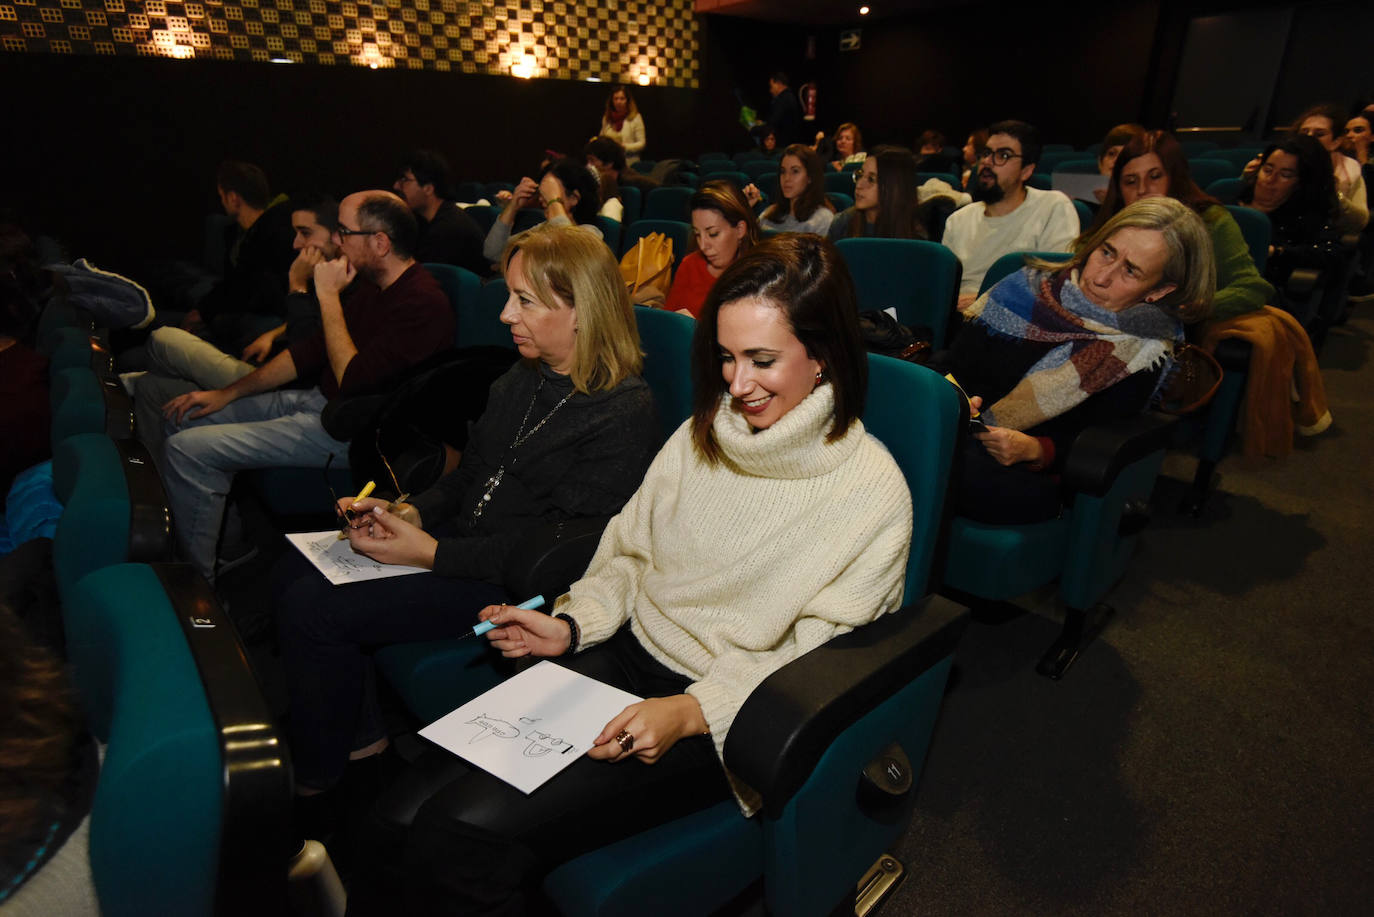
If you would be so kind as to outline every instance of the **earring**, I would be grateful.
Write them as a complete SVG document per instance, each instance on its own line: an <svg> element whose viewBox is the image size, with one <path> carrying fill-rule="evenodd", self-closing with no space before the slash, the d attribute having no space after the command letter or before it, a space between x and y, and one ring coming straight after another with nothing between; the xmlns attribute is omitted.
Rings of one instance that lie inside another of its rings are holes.
<svg viewBox="0 0 1374 917"><path fill-rule="evenodd" d="M825 373L823 369L815 374L815 384L822 384L825 380Z"/></svg>

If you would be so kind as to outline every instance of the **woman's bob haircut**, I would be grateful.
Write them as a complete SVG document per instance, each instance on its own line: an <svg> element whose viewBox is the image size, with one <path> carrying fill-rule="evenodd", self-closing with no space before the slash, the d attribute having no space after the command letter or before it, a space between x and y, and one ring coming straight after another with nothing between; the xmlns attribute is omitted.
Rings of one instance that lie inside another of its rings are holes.
<svg viewBox="0 0 1374 917"><path fill-rule="evenodd" d="M1121 229L1134 228L1158 231L1162 234L1168 253L1160 284L1174 284L1177 288L1154 304L1170 315L1190 324L1207 318L1216 287L1216 268L1210 235L1202 219L1186 204L1171 197L1152 197L1139 200L1119 211L1101 226L1089 232L1068 262L1055 263L1031 259L1027 262L1037 269L1061 272L1080 269L1094 251Z"/></svg>
<svg viewBox="0 0 1374 917"><path fill-rule="evenodd" d="M577 309L573 370L570 375L576 390L583 393L613 389L628 377L641 373L643 359L635 317L618 264L605 243L583 227L542 224L514 236L508 243L500 261L504 274L516 252L524 253L523 271L539 300L550 307Z"/></svg>
<svg viewBox="0 0 1374 917"><path fill-rule="evenodd" d="M718 463L723 456L713 433L713 423L728 388L723 376L718 334L719 310L738 300L765 299L785 312L791 331L805 347L809 357L821 363L828 383L834 387L834 420L826 441L839 440L864 411L868 376L867 358L859 331L857 302L852 279L839 252L830 241L816 235L784 233L760 243L724 271L714 284L701 311L692 344L692 371L694 390L692 429L693 444L708 463Z"/></svg>

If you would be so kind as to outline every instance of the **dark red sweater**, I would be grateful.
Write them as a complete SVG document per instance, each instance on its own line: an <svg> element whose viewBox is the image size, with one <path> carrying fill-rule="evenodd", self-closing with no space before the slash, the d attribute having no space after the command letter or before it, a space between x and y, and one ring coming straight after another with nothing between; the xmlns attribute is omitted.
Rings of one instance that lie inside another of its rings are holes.
<svg viewBox="0 0 1374 917"><path fill-rule="evenodd" d="M329 364L323 331L289 345L299 379L308 380L318 373L320 390L327 399L371 393L383 388L405 370L454 345L455 317L447 297L429 272L417 261L384 291L364 280L354 285L341 304L347 329L358 351L349 363L341 380L337 380Z"/></svg>

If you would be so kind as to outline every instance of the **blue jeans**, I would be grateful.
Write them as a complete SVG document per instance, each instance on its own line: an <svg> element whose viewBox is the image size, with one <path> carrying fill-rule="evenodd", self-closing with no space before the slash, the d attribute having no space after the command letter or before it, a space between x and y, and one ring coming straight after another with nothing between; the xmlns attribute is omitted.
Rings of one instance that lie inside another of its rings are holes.
<svg viewBox="0 0 1374 917"><path fill-rule="evenodd" d="M327 401L317 388L308 390L283 390L240 398L214 414L183 422L179 427L168 421L160 468L180 545L190 562L206 577L213 580L217 544L227 496L236 471L276 467L323 467L330 453L336 456L335 464L347 465L347 445L331 437L322 426L320 415ZM327 511L330 500L323 481L320 486L321 509Z"/></svg>

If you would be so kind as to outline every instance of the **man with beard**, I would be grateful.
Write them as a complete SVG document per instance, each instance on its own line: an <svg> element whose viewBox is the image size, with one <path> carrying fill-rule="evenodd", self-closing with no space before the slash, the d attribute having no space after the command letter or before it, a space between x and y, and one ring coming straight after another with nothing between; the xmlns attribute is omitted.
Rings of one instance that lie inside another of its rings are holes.
<svg viewBox="0 0 1374 917"><path fill-rule="evenodd" d="M321 413L329 403L339 398L385 391L407 369L453 344L455 327L452 309L436 281L413 256L417 233L415 218L403 200L387 191L352 193L340 203L334 238L340 257L321 261L313 267L314 288L320 306L321 330L289 346L256 370L218 390L189 392L167 402L164 408L168 434L159 464L182 551L206 578L214 580L216 549L226 499L235 471L276 466L322 467L329 455L346 456L346 445L332 438L322 424ZM306 390L282 388L297 378L319 382Z"/></svg>
<svg viewBox="0 0 1374 917"><path fill-rule="evenodd" d="M976 178L968 189L975 201L950 215L941 241L961 260L963 271L958 307L965 310L974 300L987 269L1003 254L1020 251L1067 251L1080 230L1077 213L1070 199L1060 192L1039 190L1025 185L1033 173L1042 149L1038 131L1031 125L1014 119L991 125L987 147L978 153Z"/></svg>

